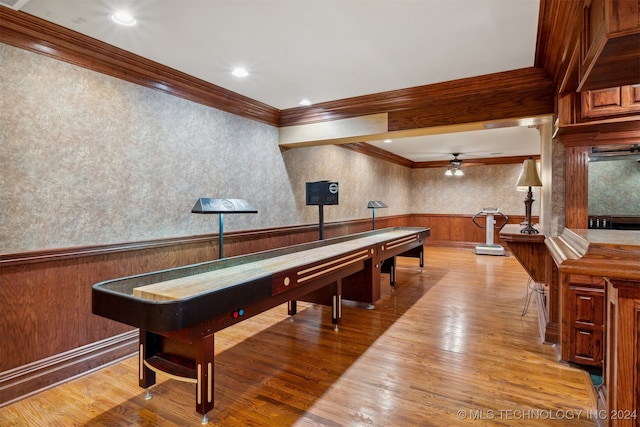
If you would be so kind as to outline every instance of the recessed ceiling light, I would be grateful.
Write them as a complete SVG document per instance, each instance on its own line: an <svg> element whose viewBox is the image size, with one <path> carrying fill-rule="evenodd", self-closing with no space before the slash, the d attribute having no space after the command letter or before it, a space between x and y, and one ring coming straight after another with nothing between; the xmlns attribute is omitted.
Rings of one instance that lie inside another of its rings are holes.
<svg viewBox="0 0 640 427"><path fill-rule="evenodd" d="M302 106L309 106L313 104L309 101L311 100L305 99L303 99L298 103Z"/></svg>
<svg viewBox="0 0 640 427"><path fill-rule="evenodd" d="M382 141L387 144L388 144L392 142L392 140L390 139L386 139Z"/></svg>
<svg viewBox="0 0 640 427"><path fill-rule="evenodd" d="M246 77L250 74L248 72L245 68L239 67L237 68L235 68L232 72L233 75L237 77Z"/></svg>
<svg viewBox="0 0 640 427"><path fill-rule="evenodd" d="M111 15L111 19L115 22L121 25L127 26L131 26L136 25L137 21L135 19L129 12L122 10L120 10Z"/></svg>

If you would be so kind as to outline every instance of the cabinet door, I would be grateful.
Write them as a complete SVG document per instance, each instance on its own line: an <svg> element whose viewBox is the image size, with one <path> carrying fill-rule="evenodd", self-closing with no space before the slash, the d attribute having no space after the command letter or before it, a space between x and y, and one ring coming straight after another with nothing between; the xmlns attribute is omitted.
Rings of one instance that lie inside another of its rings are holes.
<svg viewBox="0 0 640 427"><path fill-rule="evenodd" d="M629 114L636 114L640 109L640 85L630 85L626 86L603 89L583 91L580 96L582 101L581 110L581 114L582 118L593 118L614 116Z"/></svg>
<svg viewBox="0 0 640 427"><path fill-rule="evenodd" d="M571 337L571 357L573 362L586 365L596 366L600 366L602 361L603 345L603 322L604 300L604 290L595 288L570 287L570 299L572 308Z"/></svg>
<svg viewBox="0 0 640 427"><path fill-rule="evenodd" d="M579 77L578 92L587 90L637 84L638 80L637 68L628 64L637 64L640 58L640 51L638 47L640 40L640 2L636 0L584 0L580 32L578 73Z"/></svg>

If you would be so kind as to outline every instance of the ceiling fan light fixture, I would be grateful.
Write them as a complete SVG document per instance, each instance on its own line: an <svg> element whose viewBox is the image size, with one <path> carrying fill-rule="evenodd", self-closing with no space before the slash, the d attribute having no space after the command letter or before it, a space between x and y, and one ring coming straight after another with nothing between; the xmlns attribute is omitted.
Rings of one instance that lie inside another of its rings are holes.
<svg viewBox="0 0 640 427"><path fill-rule="evenodd" d="M454 157L454 159L449 161L449 165L445 173L446 176L463 176L465 172L461 171L462 161L458 159L459 153L451 153Z"/></svg>

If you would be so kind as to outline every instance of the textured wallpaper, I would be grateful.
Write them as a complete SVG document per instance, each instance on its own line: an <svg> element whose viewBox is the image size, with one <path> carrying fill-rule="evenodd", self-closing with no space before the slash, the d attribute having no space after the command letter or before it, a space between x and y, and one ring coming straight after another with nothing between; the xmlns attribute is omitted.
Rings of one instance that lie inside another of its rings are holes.
<svg viewBox="0 0 640 427"><path fill-rule="evenodd" d="M368 217L367 200L384 199L391 207L386 214L409 213L408 169L334 146L312 147L280 152L276 128L113 78L23 50L0 44L0 198L0 254L41 249L124 242L218 232L218 216L192 214L191 209L199 197L243 198L257 208L258 214L225 215L225 231L313 223L318 222L318 208L304 206L305 182L327 179L340 183L340 206L325 207L325 222Z"/></svg>
<svg viewBox="0 0 640 427"><path fill-rule="evenodd" d="M525 215L525 208L524 201L527 193L518 191L516 184L522 168L521 164L509 165L471 166L464 168L464 176L444 176L445 169L439 168L416 169L412 171L411 197L413 201L413 211L418 212L444 214L475 214L479 212L485 207L497 207L504 215ZM540 211L540 194L538 189L534 188L533 196L532 215L537 216Z"/></svg>
<svg viewBox="0 0 640 427"><path fill-rule="evenodd" d="M83 245L112 243L217 232L217 215L193 215L190 210L199 197L245 198L260 211L257 215L227 215L224 228L240 229L291 224L299 221L284 164L277 142L277 128L245 119L19 49L0 45L0 113L1 211L0 234L3 252Z"/></svg>
<svg viewBox="0 0 640 427"><path fill-rule="evenodd" d="M616 160L614 161L598 161L589 163L589 207L589 215L605 215L640 216L640 172L640 164L635 160Z"/></svg>
<svg viewBox="0 0 640 427"><path fill-rule="evenodd" d="M552 187L550 205L550 219L549 228L552 235L557 235L561 233L565 226L566 194L566 184L565 180L566 170L566 149L564 145L556 139L552 141L552 145L551 149L552 153Z"/></svg>
<svg viewBox="0 0 640 427"><path fill-rule="evenodd" d="M303 197L296 197L296 209L300 212L302 223L318 223L318 206L305 206L305 183L326 180L339 182L339 206L325 206L323 209L325 222L370 217L372 212L367 208L367 203L372 200L381 200L387 204L389 208L376 211L377 216L397 215L411 212L410 188L410 169L357 153L341 147L329 145L325 146L291 149L283 153L287 170L295 193Z"/></svg>
<svg viewBox="0 0 640 427"><path fill-rule="evenodd" d="M524 215L524 194L514 191L520 165L467 168L465 177L444 177L444 168L413 170L331 145L280 151L278 129L14 47L0 44L0 249L0 253L116 243L218 232L218 216L191 214L191 209L199 197L242 198L257 208L258 214L225 215L225 231L318 223L318 207L305 205L305 182L331 180L340 183L340 205L323 208L326 222L371 217L366 205L369 200L383 200L390 208L377 211L378 216L412 213L441 213L474 214L485 206L498 206L504 213ZM538 211L539 201L534 202L534 215Z"/></svg>

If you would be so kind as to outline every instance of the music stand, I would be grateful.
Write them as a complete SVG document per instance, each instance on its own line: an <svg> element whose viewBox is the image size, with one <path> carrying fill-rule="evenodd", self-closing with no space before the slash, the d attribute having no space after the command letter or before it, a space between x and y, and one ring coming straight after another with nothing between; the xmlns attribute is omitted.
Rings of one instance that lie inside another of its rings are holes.
<svg viewBox="0 0 640 427"><path fill-rule="evenodd" d="M223 243L224 213L257 213L258 211L243 199L226 199L204 198L200 198L196 203L192 209L191 213L208 214L219 214L219 259L223 258Z"/></svg>
<svg viewBox="0 0 640 427"><path fill-rule="evenodd" d="M375 209L380 208L386 208L388 207L384 202L380 201L369 201L367 207L367 208L372 209L372 229L375 230Z"/></svg>

